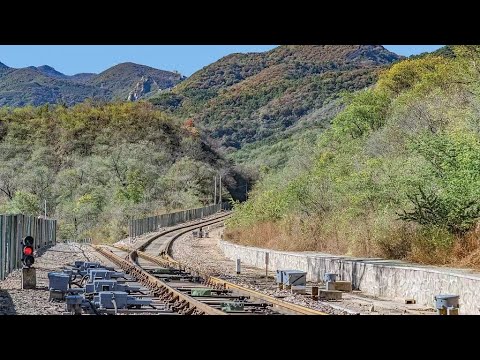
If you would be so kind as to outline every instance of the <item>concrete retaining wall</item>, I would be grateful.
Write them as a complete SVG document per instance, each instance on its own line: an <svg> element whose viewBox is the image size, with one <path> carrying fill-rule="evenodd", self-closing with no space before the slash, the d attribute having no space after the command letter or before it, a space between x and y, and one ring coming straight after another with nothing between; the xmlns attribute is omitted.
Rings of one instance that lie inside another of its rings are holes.
<svg viewBox="0 0 480 360"><path fill-rule="evenodd" d="M235 245L225 241L220 241L219 245L226 257L233 260L239 258L245 264L265 269L265 253L269 252L269 270L284 269L295 269L307 272L307 280L316 281L321 281L325 272L333 272L339 274L339 280L351 281L354 288L370 295L391 298L414 298L418 304L433 307L434 303L433 296L439 294L449 294L460 295L460 314L480 314L480 273L475 273L467 270L433 267L425 266L398 261L380 259L343 257L320 253L307 252L295 253Z"/></svg>

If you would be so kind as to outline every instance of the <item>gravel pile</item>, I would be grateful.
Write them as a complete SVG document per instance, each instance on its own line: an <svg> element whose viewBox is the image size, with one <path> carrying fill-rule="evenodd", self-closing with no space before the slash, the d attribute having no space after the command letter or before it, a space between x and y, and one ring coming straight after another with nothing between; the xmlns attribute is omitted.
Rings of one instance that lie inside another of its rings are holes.
<svg viewBox="0 0 480 360"><path fill-rule="evenodd" d="M293 294L287 290L278 290L274 280L275 273L269 271L269 277L265 279L265 270L259 269L241 264L241 274L237 275L234 262L225 258L217 245L218 240L223 229L218 228L212 229L208 238L194 238L191 233L185 235L174 242L172 249L172 256L187 266L209 274L229 281L253 290L293 303L331 314L349 314L348 312L336 309L323 302L315 301L303 295L297 294Z"/></svg>
<svg viewBox="0 0 480 360"><path fill-rule="evenodd" d="M21 270L16 270L10 274L6 279L0 282L0 315L7 314L29 314L42 315L61 314L65 309L65 303L60 303L48 302L49 297L48 286L48 272L60 270L62 266L78 260L91 261L103 261L90 246L79 244L71 244L59 243L54 246L42 252L36 254L35 264L37 279L37 288L30 290L21 290Z"/></svg>

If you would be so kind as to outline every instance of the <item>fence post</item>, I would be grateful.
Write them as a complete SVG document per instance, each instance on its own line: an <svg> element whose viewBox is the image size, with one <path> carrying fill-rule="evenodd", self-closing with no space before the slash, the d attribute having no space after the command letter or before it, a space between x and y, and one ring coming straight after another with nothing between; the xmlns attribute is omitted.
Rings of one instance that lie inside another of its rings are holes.
<svg viewBox="0 0 480 360"><path fill-rule="evenodd" d="M5 275L5 256L6 248L4 232L4 227L5 217L4 215L0 215L0 280L3 280Z"/></svg>
<svg viewBox="0 0 480 360"><path fill-rule="evenodd" d="M7 274L11 272L12 268L11 262L12 258L12 247L11 234L12 220L12 216L7 216L6 219L6 225L5 232L7 245L6 258L7 263L6 268L6 272Z"/></svg>

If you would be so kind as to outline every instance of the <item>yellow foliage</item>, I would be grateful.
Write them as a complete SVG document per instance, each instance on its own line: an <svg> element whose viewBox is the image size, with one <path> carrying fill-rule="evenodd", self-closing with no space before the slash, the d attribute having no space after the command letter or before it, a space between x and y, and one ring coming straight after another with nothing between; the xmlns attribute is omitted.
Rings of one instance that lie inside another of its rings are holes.
<svg viewBox="0 0 480 360"><path fill-rule="evenodd" d="M442 57L434 56L427 56L417 59L408 59L393 65L390 69L382 73L377 84L376 89L381 91L385 91L393 96L397 96L401 93L414 87L419 83L426 79L433 74L438 74L440 70L449 64L450 60Z"/></svg>

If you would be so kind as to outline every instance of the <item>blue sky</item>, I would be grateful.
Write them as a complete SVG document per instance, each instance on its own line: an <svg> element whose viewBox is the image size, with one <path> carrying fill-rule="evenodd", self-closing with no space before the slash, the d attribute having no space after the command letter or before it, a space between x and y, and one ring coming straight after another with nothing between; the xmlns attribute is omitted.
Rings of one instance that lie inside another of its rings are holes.
<svg viewBox="0 0 480 360"><path fill-rule="evenodd" d="M50 65L64 74L71 75L81 72L91 72L98 73L116 64L129 61L171 71L176 70L182 74L189 76L194 72L226 55L236 52L253 52L266 51L276 47L273 45L0 45L0 62L15 68L30 66ZM442 45L384 45L387 49L406 56L434 50Z"/></svg>

